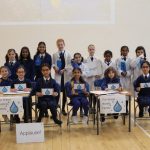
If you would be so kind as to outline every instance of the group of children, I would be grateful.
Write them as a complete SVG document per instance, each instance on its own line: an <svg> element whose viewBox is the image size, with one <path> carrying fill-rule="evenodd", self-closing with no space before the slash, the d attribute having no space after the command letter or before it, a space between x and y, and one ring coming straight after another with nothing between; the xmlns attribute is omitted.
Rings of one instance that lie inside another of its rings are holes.
<svg viewBox="0 0 150 150"><path fill-rule="evenodd" d="M127 46L122 46L120 51L121 55L116 61L112 61L113 53L109 50L104 51L104 62L95 57L95 46L91 44L88 47L88 51L89 55L87 59L84 59L80 53L74 53L73 59L65 47L65 41L62 39L57 39L56 44L58 49L56 53L51 56L46 50L46 44L43 42L39 42L36 53L33 60L31 57L30 52L28 47L22 47L19 58L18 55L14 49L9 49L6 55L6 63L0 69L1 78L0 79L0 86L10 86L12 91L14 92L19 89L15 89L15 84L25 84L24 90L35 94L38 98L38 102L39 114L37 122L41 122L42 117L48 117L48 109L50 109L52 116L55 123L61 125L63 122L57 119L57 108L58 102L60 98L60 92L62 92L62 114L67 115L65 108L67 97L69 97L71 101L71 105L73 106L72 120L75 124L78 123L77 114L78 109L80 108L82 116L83 114L83 123L87 124L88 119L89 103L88 99L90 90L95 90L94 81L101 81L99 87L103 90L107 90L111 89L110 84L118 84L115 90L119 91L124 90L130 91L134 80L134 88L136 92L138 92L139 113L139 117L143 117L143 108L146 106L150 106L150 96L149 92L150 84L150 74L149 76L150 65L146 58L146 53L144 47L140 46L135 50L136 54L136 58L132 59L128 57L129 49ZM14 115L14 119L18 124L20 121L19 115ZM52 78L51 73L51 68L53 68L55 72L55 79ZM27 101L31 100L24 97L23 101L23 105ZM8 121L7 115L3 115L4 120ZM32 87L32 82L36 82L36 86ZM44 92L46 88L47 92ZM82 114L82 108L84 110ZM114 91L113 85L112 88Z"/></svg>

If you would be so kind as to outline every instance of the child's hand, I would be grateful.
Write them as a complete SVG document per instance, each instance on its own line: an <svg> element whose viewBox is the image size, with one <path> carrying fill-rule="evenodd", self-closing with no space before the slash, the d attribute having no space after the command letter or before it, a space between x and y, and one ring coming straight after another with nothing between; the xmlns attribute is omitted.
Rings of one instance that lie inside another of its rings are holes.
<svg viewBox="0 0 150 150"><path fill-rule="evenodd" d="M13 88L15 89L10 89L11 92L17 92L17 89Z"/></svg>
<svg viewBox="0 0 150 150"><path fill-rule="evenodd" d="M108 91L110 89L106 88L105 91Z"/></svg>
<svg viewBox="0 0 150 150"><path fill-rule="evenodd" d="M53 92L53 96L55 97L59 95L58 94L57 92Z"/></svg>
<svg viewBox="0 0 150 150"><path fill-rule="evenodd" d="M122 87L120 87L116 90L120 92L123 90Z"/></svg>
<svg viewBox="0 0 150 150"><path fill-rule="evenodd" d="M38 92L37 91L36 96L41 97L44 95L40 92Z"/></svg>
<svg viewBox="0 0 150 150"><path fill-rule="evenodd" d="M58 75L59 71L59 68L55 67L53 67L56 74L57 73Z"/></svg>
<svg viewBox="0 0 150 150"><path fill-rule="evenodd" d="M22 91L29 92L32 90L30 88L26 88Z"/></svg>
<svg viewBox="0 0 150 150"><path fill-rule="evenodd" d="M96 79L100 79L100 75L96 75L95 77Z"/></svg>
<svg viewBox="0 0 150 150"><path fill-rule="evenodd" d="M72 95L77 95L79 94L74 91L76 90L72 90Z"/></svg>
<svg viewBox="0 0 150 150"><path fill-rule="evenodd" d="M82 90L85 95L88 96L90 94L85 90L87 89L84 89Z"/></svg>
<svg viewBox="0 0 150 150"><path fill-rule="evenodd" d="M138 57L143 58L144 58L144 55L142 54Z"/></svg>
<svg viewBox="0 0 150 150"><path fill-rule="evenodd" d="M121 72L121 74L124 78L125 76L126 78L127 72Z"/></svg>
<svg viewBox="0 0 150 150"><path fill-rule="evenodd" d="M138 87L135 89L139 92L141 88L139 87Z"/></svg>
<svg viewBox="0 0 150 150"><path fill-rule="evenodd" d="M62 74L65 72L65 69L62 69L62 71L61 69L59 73Z"/></svg>

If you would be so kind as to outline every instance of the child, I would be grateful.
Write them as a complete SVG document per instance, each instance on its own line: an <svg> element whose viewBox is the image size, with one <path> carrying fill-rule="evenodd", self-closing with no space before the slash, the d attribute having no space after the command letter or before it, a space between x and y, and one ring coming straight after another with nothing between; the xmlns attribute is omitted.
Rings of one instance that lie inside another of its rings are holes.
<svg viewBox="0 0 150 150"><path fill-rule="evenodd" d="M61 86L61 92L63 93L62 104L62 113L63 115L67 115L66 111L65 110L66 99L66 95L64 87L64 84L69 80L67 65L68 67L71 62L71 56L68 52L68 51L65 50L65 41L62 39L58 39L56 42L56 43L58 50L57 52L53 54L53 68L55 72L55 79Z"/></svg>
<svg viewBox="0 0 150 150"><path fill-rule="evenodd" d="M146 52L144 47L140 46L138 46L135 51L136 55L136 58L135 59L131 61L131 66L133 70L133 83L137 78L138 77L142 74L141 67L142 62L146 60Z"/></svg>
<svg viewBox="0 0 150 150"><path fill-rule="evenodd" d="M118 58L116 61L118 73L120 77L120 81L123 88L124 89L128 91L131 91L131 75L132 73L130 63L131 65L131 59L128 57L129 49L127 46L122 46L121 49L121 58ZM126 104L127 107L128 108L128 100ZM127 114L128 113L128 109L127 108L126 110Z"/></svg>
<svg viewBox="0 0 150 150"><path fill-rule="evenodd" d="M14 80L12 85L12 89L14 92L19 91L23 91L30 92L31 90L31 81L29 79L25 78L25 74L26 74L24 66L19 66L16 71L17 71L16 73L18 77L18 78ZM31 111L30 104L30 99L27 97L23 97L23 101L24 113L24 122L28 122L27 117L29 117L29 115L31 115L30 109ZM20 123L20 120L19 115L16 115L15 114L14 119L17 122L15 123Z"/></svg>
<svg viewBox="0 0 150 150"><path fill-rule="evenodd" d="M4 65L8 67L11 73L9 78L13 80L17 78L16 71L16 70L20 64L19 65L18 59L18 55L14 49L9 49L5 57L6 59L6 63Z"/></svg>
<svg viewBox="0 0 150 150"><path fill-rule="evenodd" d="M10 78L9 80L10 72L10 71L8 67L4 66L3 65L0 69L0 73L2 77L0 79L0 87L8 86L10 88L12 84L12 80ZM9 122L9 119L7 115L2 115L2 117L3 117L5 122ZM2 93L4 92L6 91L2 91Z"/></svg>
<svg viewBox="0 0 150 150"><path fill-rule="evenodd" d="M141 67L143 74L139 76L136 80L134 84L134 89L135 87L136 92L138 92L138 97L139 113L139 117L143 117L143 108L147 106L149 106L150 108L150 91L149 93L150 89L150 73L149 75L150 69L150 63L148 61L144 61L141 65ZM150 109L148 110L149 112L150 115Z"/></svg>
<svg viewBox="0 0 150 150"><path fill-rule="evenodd" d="M94 56L95 52L95 46L91 44L88 46L88 50L89 56L85 61L85 64L88 66L90 75L89 74L87 78L87 82L88 82L90 86L90 90L94 90L94 82L95 80L100 78L102 75L102 65L101 61Z"/></svg>
<svg viewBox="0 0 150 150"><path fill-rule="evenodd" d="M35 72L35 80L37 80L37 79L42 77L41 68L42 64L46 63L50 65L51 68L52 62L51 55L49 55L46 51L46 46L45 42L40 42L38 43L37 52L34 57Z"/></svg>
<svg viewBox="0 0 150 150"><path fill-rule="evenodd" d="M59 86L53 78L52 80L51 73L51 69L49 64L42 64L41 69L41 70L43 77L39 79L38 80L35 89L36 95L38 98L38 105L40 112L39 111L39 116L37 122L41 122L41 120L45 111L45 110L50 109L51 113L52 113L52 117L55 123L59 125L63 124L62 123L61 121L57 119L57 102L56 98L58 95L60 91L60 87ZM48 89L48 95L46 91L45 93L44 90L44 88L47 91ZM50 91L51 89L51 93Z"/></svg>
<svg viewBox="0 0 150 150"><path fill-rule="evenodd" d="M87 96L89 96L89 86L87 82L86 83L84 79L83 79L81 75L82 75L82 72L80 68L74 68L72 72L73 74L73 79L72 77L71 81L67 82L65 85L67 96L71 99L71 103L73 106L73 110L72 119L73 123L77 124L78 122L77 116L77 112L80 106L82 105L82 106L84 110L84 114L83 121L82 119L83 124L87 124L88 118L88 114L89 106L88 108L89 102L88 104ZM82 87L79 85L82 84Z"/></svg>
<svg viewBox="0 0 150 150"><path fill-rule="evenodd" d="M110 68L110 66L115 68L116 70L116 63L112 61L113 54L112 53L110 50L106 50L104 53L104 62L102 64L103 72L103 76L105 71L109 66Z"/></svg>
<svg viewBox="0 0 150 150"><path fill-rule="evenodd" d="M30 79L32 81L34 81L34 62L31 58L30 52L28 47L22 47L20 54L19 61L20 65L23 65L26 71L25 78Z"/></svg>

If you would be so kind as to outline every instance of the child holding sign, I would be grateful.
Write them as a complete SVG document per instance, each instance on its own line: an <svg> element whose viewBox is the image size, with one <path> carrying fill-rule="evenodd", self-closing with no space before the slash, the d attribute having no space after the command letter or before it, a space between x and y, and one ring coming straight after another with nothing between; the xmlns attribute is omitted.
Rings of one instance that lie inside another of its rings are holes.
<svg viewBox="0 0 150 150"><path fill-rule="evenodd" d="M30 80L25 78L25 74L26 74L24 67L25 66L19 66L17 69L16 75L17 73L18 78L13 81L12 88L13 92L21 91L26 92L30 92L31 90L31 82ZM30 99L27 97L23 97L23 101L24 113L24 122L27 122L27 117L26 119L27 115L26 114L28 113L28 116L32 114L29 113L30 105ZM19 115L15 115L14 118L14 120L17 122L15 123L20 123L20 120ZM26 112L27 110L28 112Z"/></svg>
<svg viewBox="0 0 150 150"><path fill-rule="evenodd" d="M144 116L143 113L143 108L147 106L149 106L149 115L150 113L150 73L149 75L150 69L150 63L148 61L144 61L141 65L141 67L143 74L138 77L134 84L135 91L138 92L138 97L139 113L139 117L143 117Z"/></svg>
<svg viewBox="0 0 150 150"><path fill-rule="evenodd" d="M82 119L83 124L87 124L88 118L88 114L89 106L88 108L89 103L87 99L87 98L89 95L89 84L83 79L81 75L82 75L82 72L80 68L74 68L72 72L73 74L73 79L72 77L71 81L67 82L65 85L67 96L71 99L71 103L73 107L73 111L72 118L73 123L77 124L78 123L77 112L80 106L82 105L83 109L84 109L84 113L83 120Z"/></svg>
<svg viewBox="0 0 150 150"><path fill-rule="evenodd" d="M0 79L0 93L10 92L11 84L12 84L12 80L10 78L9 80L10 73L9 68L5 66L2 66L0 69L0 73L2 77ZM2 115L2 117L3 117L5 122L9 122L9 119L7 115Z"/></svg>
<svg viewBox="0 0 150 150"><path fill-rule="evenodd" d="M41 71L43 75L43 77L39 79L38 80L35 88L36 96L38 96L38 105L39 111L40 109L39 116L37 122L41 122L41 120L44 114L45 110L50 109L51 113L52 113L52 117L55 123L59 125L63 124L62 123L62 121L58 120L57 117L57 99L56 99L60 92L60 88L59 86L53 78L52 80L51 73L51 68L49 64L42 64Z"/></svg>

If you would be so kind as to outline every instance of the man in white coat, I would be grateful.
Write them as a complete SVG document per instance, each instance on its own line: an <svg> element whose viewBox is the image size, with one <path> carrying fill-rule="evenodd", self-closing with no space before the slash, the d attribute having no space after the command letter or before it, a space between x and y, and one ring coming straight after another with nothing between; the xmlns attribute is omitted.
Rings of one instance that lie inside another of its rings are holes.
<svg viewBox="0 0 150 150"><path fill-rule="evenodd" d="M63 39L58 39L56 42L56 43L58 50L57 52L53 54L53 66L55 73L55 80L60 84L61 88L61 92L63 93L62 100L62 113L63 115L67 115L66 111L65 110L66 99L67 100L65 89L64 86L66 82L70 79L67 75L67 70L66 66L68 66L71 62L71 56L65 49L65 43Z"/></svg>

